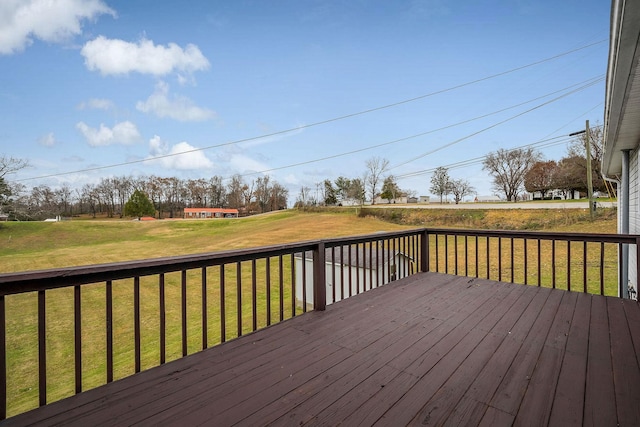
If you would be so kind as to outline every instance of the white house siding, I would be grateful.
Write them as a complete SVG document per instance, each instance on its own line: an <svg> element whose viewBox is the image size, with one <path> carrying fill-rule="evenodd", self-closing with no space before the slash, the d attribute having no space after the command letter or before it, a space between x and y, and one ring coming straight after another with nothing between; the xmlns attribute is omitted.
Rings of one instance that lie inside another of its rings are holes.
<svg viewBox="0 0 640 427"><path fill-rule="evenodd" d="M629 167L629 234L640 234L640 190L639 183L640 157L637 149L630 152ZM632 245L629 249L629 280L637 291L636 265L635 246ZM620 219L620 212L617 217ZM619 223L618 229L621 228Z"/></svg>

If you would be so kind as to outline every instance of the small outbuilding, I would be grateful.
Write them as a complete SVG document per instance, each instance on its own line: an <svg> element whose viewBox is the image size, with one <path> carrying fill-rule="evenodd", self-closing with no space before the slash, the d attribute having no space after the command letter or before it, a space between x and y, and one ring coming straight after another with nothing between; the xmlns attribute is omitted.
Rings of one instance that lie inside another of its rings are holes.
<svg viewBox="0 0 640 427"><path fill-rule="evenodd" d="M184 219L202 219L225 218L236 218L240 215L238 209L216 208L184 208Z"/></svg>

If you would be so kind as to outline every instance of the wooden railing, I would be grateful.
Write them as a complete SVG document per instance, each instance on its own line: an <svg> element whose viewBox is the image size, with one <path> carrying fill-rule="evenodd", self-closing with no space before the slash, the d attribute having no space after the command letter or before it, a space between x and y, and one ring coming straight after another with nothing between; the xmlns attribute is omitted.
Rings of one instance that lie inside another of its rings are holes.
<svg viewBox="0 0 640 427"><path fill-rule="evenodd" d="M418 229L398 232L304 242L250 249L107 264L17 273L0 274L0 397L0 419L176 359L312 310L324 310L326 306L415 273L430 271L617 296L620 278L618 255L624 245L632 245L638 261L638 236L434 229Z"/></svg>

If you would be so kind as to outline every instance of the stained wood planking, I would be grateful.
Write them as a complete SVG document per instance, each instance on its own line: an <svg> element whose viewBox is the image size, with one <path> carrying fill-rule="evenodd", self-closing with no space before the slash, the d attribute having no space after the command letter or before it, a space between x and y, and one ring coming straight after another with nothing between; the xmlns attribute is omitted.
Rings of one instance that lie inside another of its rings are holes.
<svg viewBox="0 0 640 427"><path fill-rule="evenodd" d="M5 425L127 425L134 424L195 425L204 424L227 425L375 425L509 425L518 424L581 425L637 425L640 418L635 400L640 390L640 308L636 302L434 273L421 273L329 306L325 312L311 312L207 350L6 420Z"/></svg>

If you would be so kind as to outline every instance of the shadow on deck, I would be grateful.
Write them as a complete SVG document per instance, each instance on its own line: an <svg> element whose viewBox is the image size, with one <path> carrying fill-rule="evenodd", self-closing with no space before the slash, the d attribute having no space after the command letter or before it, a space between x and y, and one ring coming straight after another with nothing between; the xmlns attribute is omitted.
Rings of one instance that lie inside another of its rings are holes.
<svg viewBox="0 0 640 427"><path fill-rule="evenodd" d="M434 273L421 273L329 306L325 312L311 312L204 351L5 420L5 425L128 425L132 424L289 425L315 424L330 425L514 425L640 425L640 411L636 402L640 393L640 308L635 301Z"/></svg>

